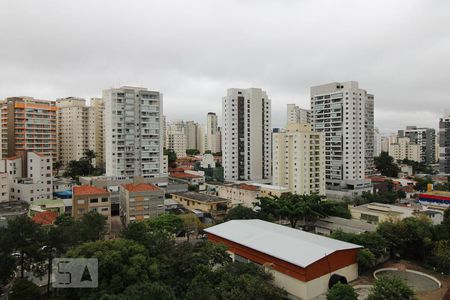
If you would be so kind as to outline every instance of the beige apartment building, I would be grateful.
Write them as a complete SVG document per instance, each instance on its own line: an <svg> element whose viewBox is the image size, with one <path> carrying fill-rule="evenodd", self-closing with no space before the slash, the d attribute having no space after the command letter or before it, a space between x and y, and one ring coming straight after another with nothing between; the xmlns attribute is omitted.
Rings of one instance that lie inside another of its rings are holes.
<svg viewBox="0 0 450 300"><path fill-rule="evenodd" d="M199 212L208 213L215 219L222 219L225 215L229 204L229 200L224 198L195 192L180 192L171 194L173 200L182 205L186 208L190 210Z"/></svg>
<svg viewBox="0 0 450 300"><path fill-rule="evenodd" d="M156 186L151 184L141 183L132 183L128 184L124 184L120 186L119 194L120 204L120 212L123 222L127 227L130 222L136 222L152 218L164 213L164 191Z"/></svg>
<svg viewBox="0 0 450 300"><path fill-rule="evenodd" d="M104 157L104 122L103 118L104 112L104 102L102 98L91 98L90 104L94 111L94 135L95 145L94 150L96 154L95 162L97 167L104 168L105 164Z"/></svg>
<svg viewBox="0 0 450 300"><path fill-rule="evenodd" d="M84 155L87 150L95 150L95 112L93 108L86 106L86 100L81 98L67 97L69 98L58 99L55 104L58 108L57 117L59 159L65 167L71 160L80 160Z"/></svg>
<svg viewBox="0 0 450 300"><path fill-rule="evenodd" d="M109 233L111 226L111 201L110 192L105 189L92 186L88 185L83 185L79 186L73 186L72 189L73 200L72 207L72 217L76 219L82 218L83 214L87 213L91 211L95 211L104 216L107 222L107 228Z"/></svg>
<svg viewBox="0 0 450 300"><path fill-rule="evenodd" d="M234 207L239 205L250 208L253 208L253 203L257 202L260 194L260 187L252 185L246 184L226 184L222 185L217 185L217 195L222 198L228 199L230 201L229 206Z"/></svg>
<svg viewBox="0 0 450 300"><path fill-rule="evenodd" d="M422 161L421 160L421 150L420 145L410 142L410 139L407 137L399 137L389 145L389 155L396 160L401 160L406 159L418 162Z"/></svg>
<svg viewBox="0 0 450 300"><path fill-rule="evenodd" d="M30 97L9 97L0 105L1 119L1 142L2 158L14 156L31 151L43 155L51 155L54 161L57 159L57 122L56 114L58 109L55 101L37 100Z"/></svg>
<svg viewBox="0 0 450 300"><path fill-rule="evenodd" d="M320 195L325 195L325 157L324 134L319 132L313 132L310 124L302 123L287 124L287 131L273 134L273 185L288 187L291 192L299 195L316 193Z"/></svg>

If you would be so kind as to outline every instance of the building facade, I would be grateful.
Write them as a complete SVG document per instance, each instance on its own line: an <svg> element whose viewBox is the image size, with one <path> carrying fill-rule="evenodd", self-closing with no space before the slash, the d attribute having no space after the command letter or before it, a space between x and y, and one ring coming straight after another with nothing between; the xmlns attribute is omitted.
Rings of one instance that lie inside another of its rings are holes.
<svg viewBox="0 0 450 300"><path fill-rule="evenodd" d="M120 87L122 88L103 90L103 98L105 107L104 114L104 123L106 176L122 176L131 177L135 176L152 177L160 177L162 172L163 158L163 150L162 115L163 105L162 94L157 91L150 91L145 88L133 87Z"/></svg>
<svg viewBox="0 0 450 300"><path fill-rule="evenodd" d="M102 98L91 98L90 103L91 106L94 111L94 134L95 146L94 150L96 154L95 163L98 168L105 168L105 162L104 158L105 154L104 143L105 143L104 134L104 123L103 119L104 113L104 102Z"/></svg>
<svg viewBox="0 0 450 300"><path fill-rule="evenodd" d="M206 146L205 151L209 150L213 153L221 152L220 134L218 124L218 118L215 112L210 112L207 114L206 139Z"/></svg>
<svg viewBox="0 0 450 300"><path fill-rule="evenodd" d="M236 180L252 180L269 179L271 176L271 102L266 92L258 88L240 89L233 88L227 90L227 94L223 99L222 104L223 124L222 141L224 174L225 180L231 181Z"/></svg>
<svg viewBox="0 0 450 300"><path fill-rule="evenodd" d="M57 109L55 101L37 100L30 97L10 97L5 100L1 107L1 117L2 159L31 151L44 155L50 155L55 161L58 159L57 140Z"/></svg>
<svg viewBox="0 0 450 300"><path fill-rule="evenodd" d="M315 132L323 132L325 136L325 178L327 186L336 187L345 184L345 180L360 180L364 179L366 172L373 167L366 165L371 161L368 156L373 156L373 140L365 138L373 129L373 95L368 94L366 90L360 89L357 82L352 81L340 83L337 82L311 87L311 109L312 107L311 120Z"/></svg>
<svg viewBox="0 0 450 300"><path fill-rule="evenodd" d="M10 189L9 192L9 199L12 201L24 201L31 203L36 200L47 199L52 199L53 188L52 165L52 156L50 155L45 156L33 152L30 152L17 156L10 157L0 162L0 173L6 173L7 177L7 183Z"/></svg>
<svg viewBox="0 0 450 300"><path fill-rule="evenodd" d="M374 154L373 152L374 157L378 157L381 153L383 148L382 147L383 140L379 130L380 129L376 128L374 130L374 139L373 137L374 143ZM387 150L386 152L388 152Z"/></svg>
<svg viewBox="0 0 450 300"><path fill-rule="evenodd" d="M86 106L86 100L72 97L59 99L55 102L58 108L57 115L58 149L59 151L59 160L65 167L71 160L79 160L85 156L85 152L89 150L95 151L96 146L95 135L96 128L95 125L95 112L93 108Z"/></svg>
<svg viewBox="0 0 450 300"><path fill-rule="evenodd" d="M408 137L398 137L395 142L389 145L389 155L395 159L393 160L401 160L406 159L418 162L422 161L421 160L421 148L418 144L411 142Z"/></svg>
<svg viewBox="0 0 450 300"><path fill-rule="evenodd" d="M154 185L142 183L132 183L128 184L120 185L119 195L120 199L120 214L124 224L127 226L131 222L136 222L156 217L159 215L164 213L164 191Z"/></svg>
<svg viewBox="0 0 450 300"><path fill-rule="evenodd" d="M446 174L450 174L450 112L447 117L440 118L439 127L439 156L440 172Z"/></svg>
<svg viewBox="0 0 450 300"><path fill-rule="evenodd" d="M287 124L308 123L310 123L310 118L311 110L303 109L299 107L294 104L287 104Z"/></svg>
<svg viewBox="0 0 450 300"><path fill-rule="evenodd" d="M272 275L274 285L284 289L288 294L288 299L314 299L318 296L327 292L329 287L333 285L333 277L346 282L350 282L358 278L358 265L357 261L358 251L362 247L357 245L344 242L265 221L259 220L233 220L205 229L209 241L227 246L228 252L233 260L242 263L251 263L262 266Z"/></svg>
<svg viewBox="0 0 450 300"><path fill-rule="evenodd" d="M110 231L111 225L111 207L110 192L105 189L87 185L80 186L73 186L72 191L73 198L72 209L72 217L75 219L79 219L85 214L92 211L96 212L104 216L107 226L108 232Z"/></svg>
<svg viewBox="0 0 450 300"><path fill-rule="evenodd" d="M435 129L431 128L419 128L415 126L407 126L405 130L398 130L398 137L408 137L412 143L419 145L420 149L420 162L427 164L432 164L436 162L435 152L436 142L436 136Z"/></svg>
<svg viewBox="0 0 450 300"><path fill-rule="evenodd" d="M273 175L272 180L274 185L288 187L293 193L301 195L315 193L321 195L325 195L325 146L324 133L312 131L311 125L306 123L295 123L288 124L285 132L273 133Z"/></svg>
<svg viewBox="0 0 450 300"><path fill-rule="evenodd" d="M0 203L3 202L8 202L10 198L9 195L9 191L10 189L9 184L8 177L7 173L3 172L0 171ZM0 163L1 164L2 164L1 160Z"/></svg>

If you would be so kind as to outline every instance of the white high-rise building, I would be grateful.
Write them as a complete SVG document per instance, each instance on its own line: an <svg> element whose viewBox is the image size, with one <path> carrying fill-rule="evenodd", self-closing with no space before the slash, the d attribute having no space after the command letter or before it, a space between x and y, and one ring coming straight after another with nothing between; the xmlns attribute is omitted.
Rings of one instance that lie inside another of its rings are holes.
<svg viewBox="0 0 450 300"><path fill-rule="evenodd" d="M373 151L374 153L374 157L378 157L381 154L382 150L382 137L380 133L378 128L375 128L374 131L374 141L373 145L374 145Z"/></svg>
<svg viewBox="0 0 450 300"><path fill-rule="evenodd" d="M302 123L288 124L285 132L274 133L272 137L273 139L273 177L272 181L274 185L288 187L291 192L301 195L315 193L321 195L325 195L325 148L324 133L312 131L311 124Z"/></svg>
<svg viewBox="0 0 450 300"><path fill-rule="evenodd" d="M337 82L311 87L311 121L313 125L313 129L318 132L323 132L325 136L325 170L326 184L331 187L341 187L347 184L348 181L357 181L364 180L366 172L366 163L371 161L367 159L369 155L373 158L373 154L370 150L371 148L373 152L373 141L366 139L366 135L369 135L371 129L373 132L373 96L368 94L366 90L360 89L357 82L350 81L341 83ZM367 142L372 145L366 146Z"/></svg>
<svg viewBox="0 0 450 300"><path fill-rule="evenodd" d="M96 150L96 146L95 133L96 129L95 114L95 108L86 106L86 100L79 98L69 97L67 98L59 99L55 102L58 108L57 115L57 126L58 140L59 160L65 167L71 160L80 160L84 155L87 150Z"/></svg>
<svg viewBox="0 0 450 300"><path fill-rule="evenodd" d="M104 123L103 119L104 113L104 102L102 98L91 98L90 103L94 111L94 124L95 132L94 130L95 140L95 148L94 150L96 154L95 162L97 167L104 168L105 166L105 162L104 158L105 152L104 145L105 141L104 136Z"/></svg>
<svg viewBox="0 0 450 300"><path fill-rule="evenodd" d="M120 88L114 88L103 91L103 98L105 107L104 114L104 121L106 176L123 176L127 177L142 176L146 178L161 177L163 169L163 134L162 130L163 114L163 103L162 94L157 91L151 91L145 88L124 86Z"/></svg>
<svg viewBox="0 0 450 300"><path fill-rule="evenodd" d="M308 123L310 123L310 115L311 111L306 109L303 109L299 107L294 104L287 104L287 124Z"/></svg>
<svg viewBox="0 0 450 300"><path fill-rule="evenodd" d="M271 102L266 92L258 88L240 89L233 88L227 90L227 95L223 97L222 106L222 119L223 123L222 131L223 164L225 180L231 181L236 180L258 180L271 178Z"/></svg>
<svg viewBox="0 0 450 300"><path fill-rule="evenodd" d="M421 160L421 148L419 144L414 143L410 141L410 138L406 137L398 137L395 142L389 145L389 155L395 159L393 160L401 160L406 159L418 162L422 161Z"/></svg>
<svg viewBox="0 0 450 300"><path fill-rule="evenodd" d="M206 150L208 150L212 152L213 153L221 152L220 142L219 144L218 142L218 136L220 136L218 124L218 118L215 112L209 112L207 115L207 122L206 143Z"/></svg>

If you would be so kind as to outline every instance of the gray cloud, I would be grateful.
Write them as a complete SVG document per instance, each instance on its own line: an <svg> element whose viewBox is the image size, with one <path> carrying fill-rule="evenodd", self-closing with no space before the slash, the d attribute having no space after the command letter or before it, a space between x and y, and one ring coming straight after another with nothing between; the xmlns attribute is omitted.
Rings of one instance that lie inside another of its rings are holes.
<svg viewBox="0 0 450 300"><path fill-rule="evenodd" d="M16 95L29 95L37 98L52 99L74 95L88 98L100 95L102 89L124 85L138 85L161 91L165 96L165 113L169 119L192 119L204 122L208 111L221 111L221 98L229 87L261 87L267 91L272 100L273 114L273 126L283 126L285 119L285 105L290 102L309 108L309 86L334 81L358 80L361 87L376 95L376 126L386 133L408 125L437 127L438 118L450 105L450 25L450 1L405 0L401 1L296 1L292 0L164 1L85 0L71 1L0 0L0 98Z"/></svg>

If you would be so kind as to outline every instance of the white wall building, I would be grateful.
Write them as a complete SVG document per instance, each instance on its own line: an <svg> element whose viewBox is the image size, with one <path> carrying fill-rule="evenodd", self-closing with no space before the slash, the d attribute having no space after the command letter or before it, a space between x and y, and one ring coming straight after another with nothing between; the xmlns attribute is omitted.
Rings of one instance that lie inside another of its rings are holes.
<svg viewBox="0 0 450 300"><path fill-rule="evenodd" d="M41 199L52 199L53 186L52 185L52 156L50 155L46 156L37 154L33 152L28 152L24 158L18 156L5 159L7 160L0 161L0 173L7 173L7 182L10 188L9 195L10 201L17 200L25 201L29 203Z"/></svg>
<svg viewBox="0 0 450 300"><path fill-rule="evenodd" d="M325 195L325 148L324 133L313 132L310 124L294 124L287 124L287 131L273 134L273 176L272 180L274 185L285 186L289 188L292 192L300 195L316 193L320 195Z"/></svg>
<svg viewBox="0 0 450 300"><path fill-rule="evenodd" d="M240 89L233 88L227 90L227 94L223 99L222 104L223 124L222 141L224 174L225 180L252 180L269 179L271 176L271 102L266 92L258 88Z"/></svg>
<svg viewBox="0 0 450 300"><path fill-rule="evenodd" d="M374 131L374 148L373 148L374 153L374 157L378 157L381 154L382 150L382 137L380 133L378 128L375 128Z"/></svg>
<svg viewBox="0 0 450 300"><path fill-rule="evenodd" d="M363 180L366 172L366 159L370 151L366 151L366 144L374 142L366 140L366 132L373 130L373 117L368 118L373 107L373 96L368 94L366 90L360 89L357 82L352 81L340 83L337 82L311 87L311 121L315 131L324 133L325 137L325 176L327 186L334 187L346 185L345 181ZM371 145L369 149L374 149Z"/></svg>
<svg viewBox="0 0 450 300"><path fill-rule="evenodd" d="M220 134L218 124L218 118L215 112L209 112L207 115L207 121L206 142L206 146L205 150L209 150L213 153L221 152L221 144L219 140L220 138Z"/></svg>
<svg viewBox="0 0 450 300"><path fill-rule="evenodd" d="M420 145L410 142L410 139L407 137L398 137L395 142L390 144L389 149L389 155L396 160L401 160L406 159L418 162L422 161L421 160L421 154Z"/></svg>
<svg viewBox="0 0 450 300"><path fill-rule="evenodd" d="M7 173L3 172L0 172L0 203L3 202L8 202L9 200L9 189L10 191L9 185ZM0 164L2 164L2 161L0 161ZM5 162L4 160L3 163Z"/></svg>
<svg viewBox="0 0 450 300"><path fill-rule="evenodd" d="M59 99L55 102L58 108L57 115L57 123L59 159L65 167L71 160L80 160L84 155L87 150L91 150L95 151L96 146L95 135L95 110L91 107L86 106L86 100L79 98L69 97L67 98Z"/></svg>
<svg viewBox="0 0 450 300"><path fill-rule="evenodd" d="M310 123L310 116L311 110L303 109L299 107L294 104L287 104L287 124L306 123Z"/></svg>
<svg viewBox="0 0 450 300"><path fill-rule="evenodd" d="M128 177L137 176L142 176L146 178L159 177L162 175L163 163L163 138L162 127L163 103L162 94L157 91L151 91L145 88L124 86L120 88L114 88L103 91L103 99L105 103L104 121L106 176L124 176Z"/></svg>

